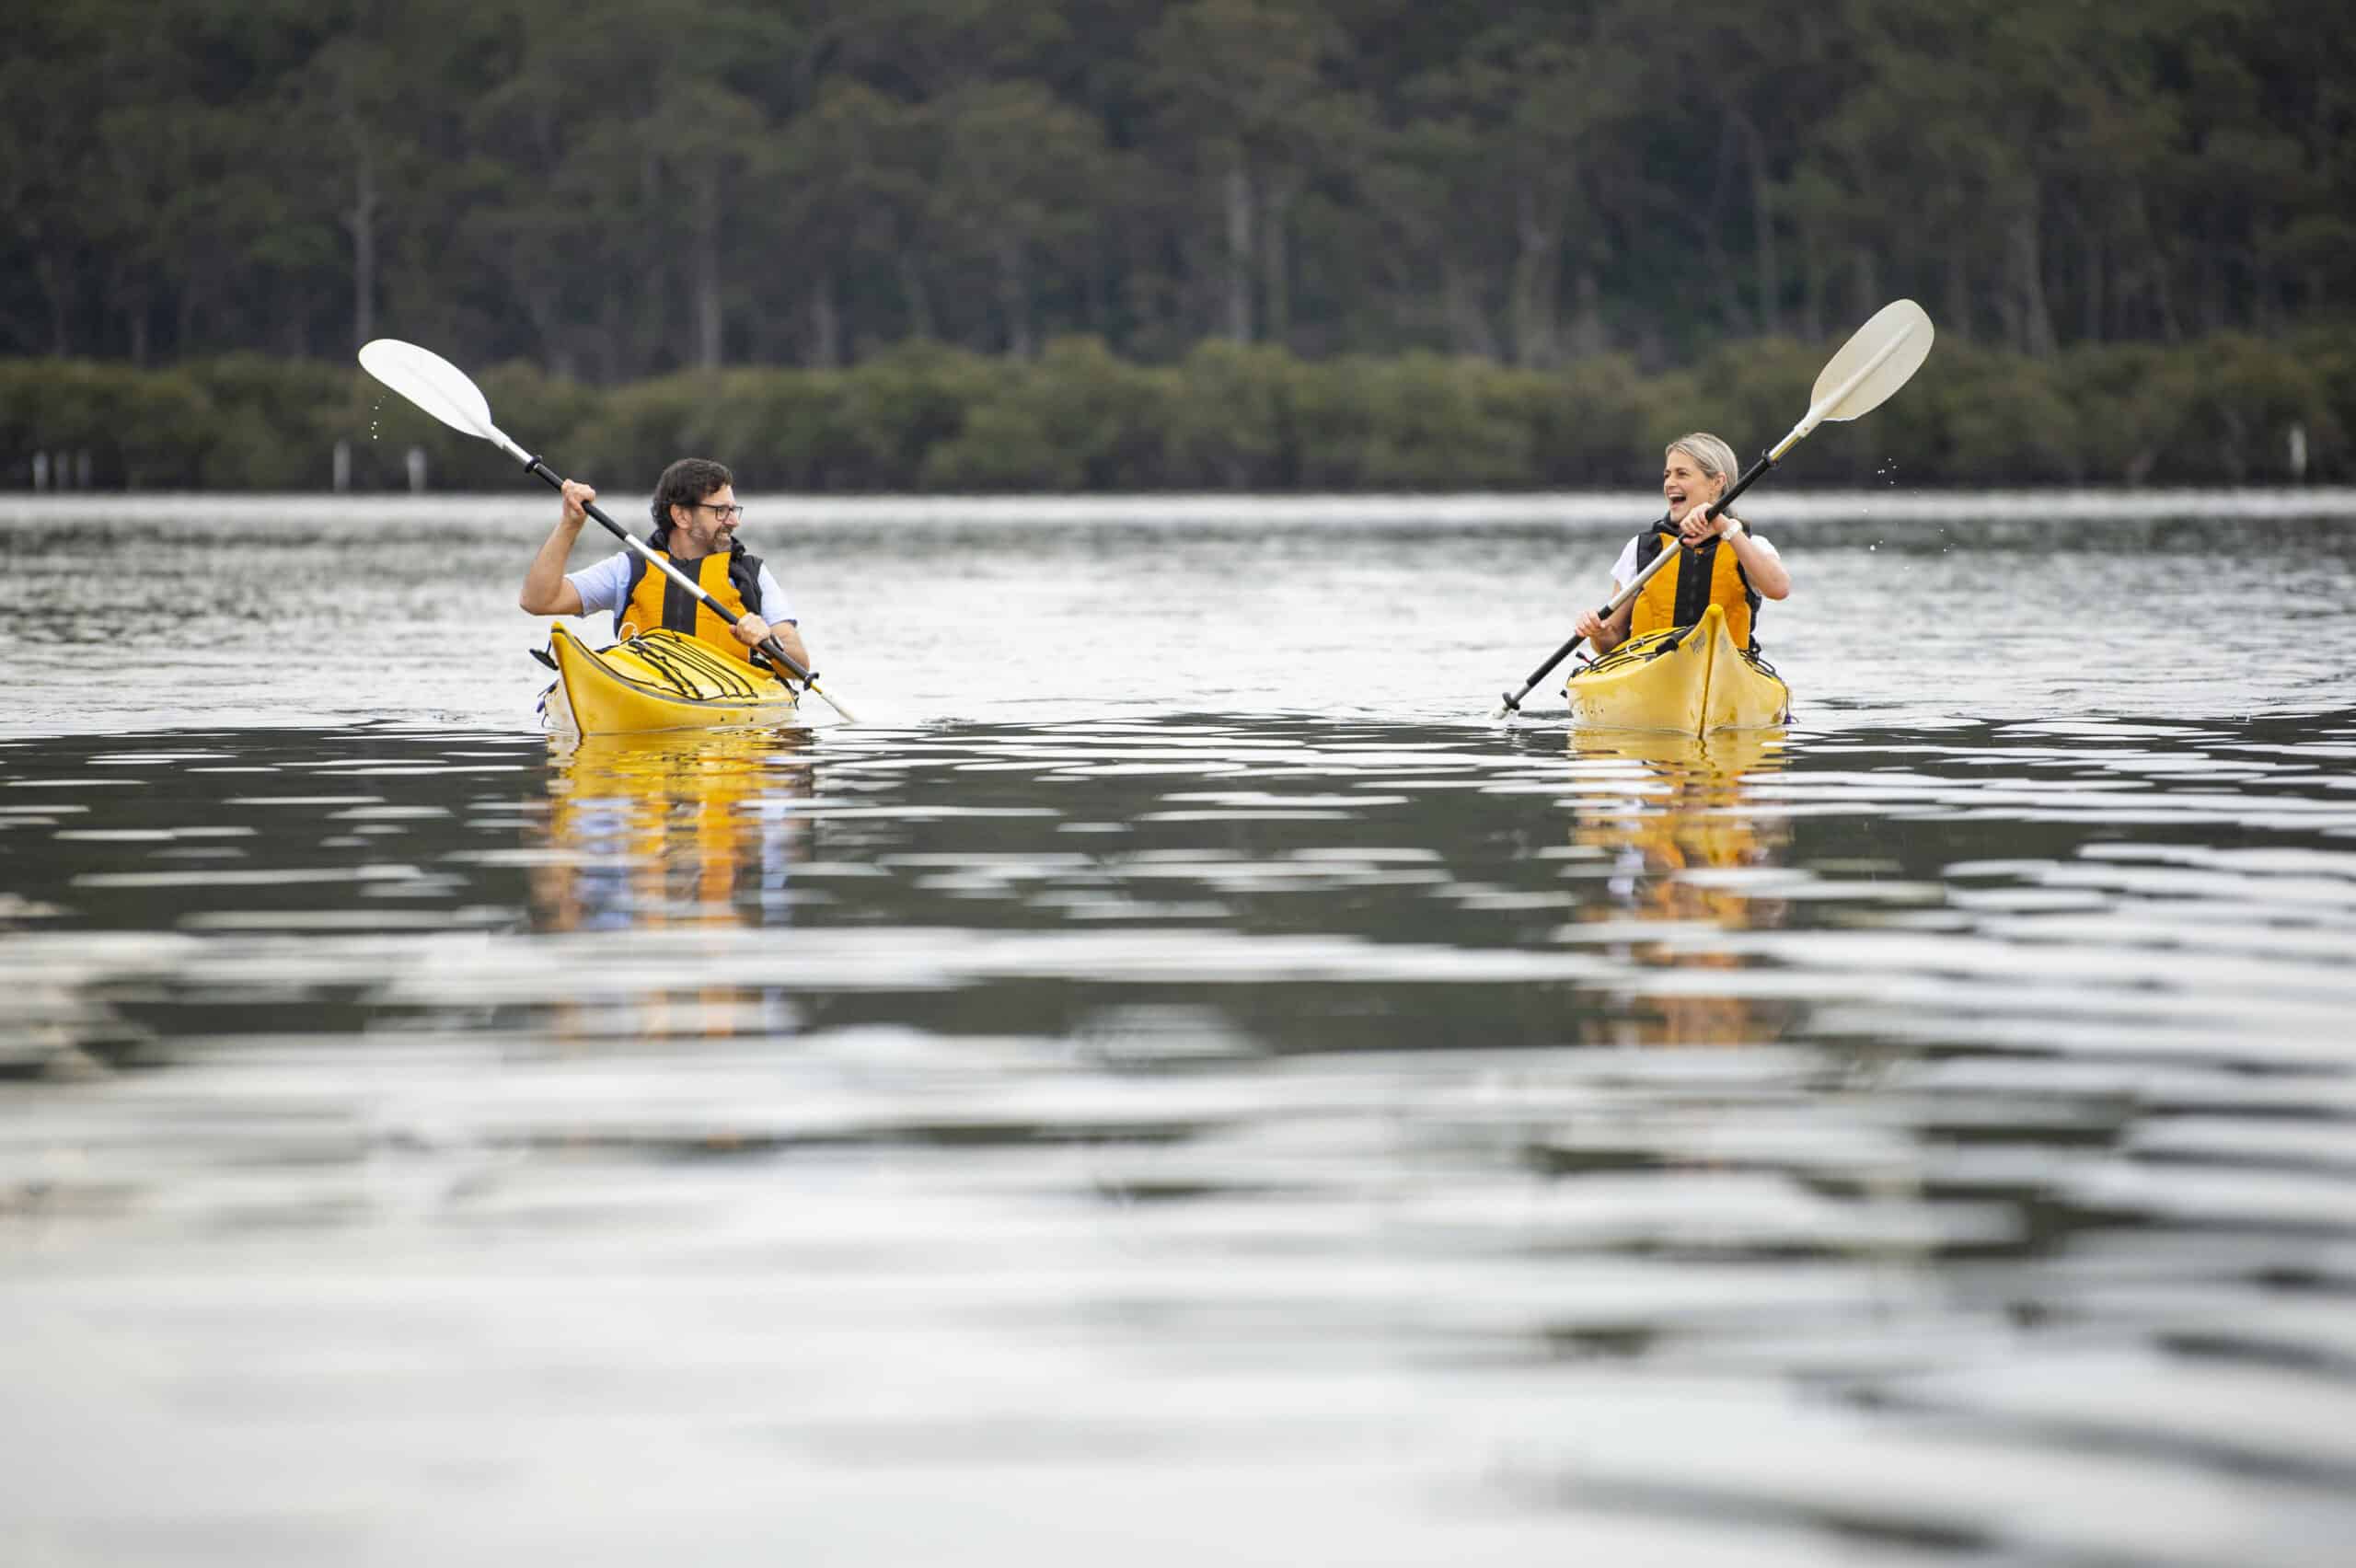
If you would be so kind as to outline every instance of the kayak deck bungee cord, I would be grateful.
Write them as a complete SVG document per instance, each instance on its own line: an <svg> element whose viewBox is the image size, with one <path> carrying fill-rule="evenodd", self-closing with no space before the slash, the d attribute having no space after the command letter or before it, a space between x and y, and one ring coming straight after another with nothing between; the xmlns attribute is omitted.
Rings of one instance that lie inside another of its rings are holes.
<svg viewBox="0 0 2356 1568"><path fill-rule="evenodd" d="M552 628L550 645L559 680L542 694L541 711L549 731L586 735L707 728L791 725L800 722L797 694L790 685L766 671L727 658L684 634L658 628L606 648L593 650L561 626Z"/></svg>

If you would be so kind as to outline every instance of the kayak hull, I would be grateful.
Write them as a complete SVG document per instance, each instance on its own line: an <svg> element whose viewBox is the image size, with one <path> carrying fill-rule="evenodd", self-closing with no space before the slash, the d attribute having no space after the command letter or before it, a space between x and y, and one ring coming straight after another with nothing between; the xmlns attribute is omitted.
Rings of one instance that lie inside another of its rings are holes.
<svg viewBox="0 0 2356 1568"><path fill-rule="evenodd" d="M659 629L602 650L593 650L560 626L552 630L551 642L559 679L543 700L549 729L559 733L587 735L797 724L799 705L790 686L765 672L720 655L683 634Z"/></svg>
<svg viewBox="0 0 2356 1568"><path fill-rule="evenodd" d="M1591 727L1671 732L1697 735L1726 730L1773 726L1789 717L1789 690L1784 682L1733 642L1721 608L1713 604L1692 628L1650 633L1630 641L1570 676L1565 690L1576 723Z"/></svg>

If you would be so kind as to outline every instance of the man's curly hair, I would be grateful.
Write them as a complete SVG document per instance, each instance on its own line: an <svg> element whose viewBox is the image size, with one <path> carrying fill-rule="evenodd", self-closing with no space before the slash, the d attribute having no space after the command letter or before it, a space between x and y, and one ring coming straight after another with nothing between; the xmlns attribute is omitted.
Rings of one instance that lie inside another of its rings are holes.
<svg viewBox="0 0 2356 1568"><path fill-rule="evenodd" d="M733 485L733 473L724 466L713 460L691 457L676 460L662 473L649 508L657 531L670 527L670 508L674 503L692 507L721 488Z"/></svg>

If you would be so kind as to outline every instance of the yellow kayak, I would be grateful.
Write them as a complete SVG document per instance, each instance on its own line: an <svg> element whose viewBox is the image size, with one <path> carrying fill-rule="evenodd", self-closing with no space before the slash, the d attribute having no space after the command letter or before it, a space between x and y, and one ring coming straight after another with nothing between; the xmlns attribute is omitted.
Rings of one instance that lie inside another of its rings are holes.
<svg viewBox="0 0 2356 1568"><path fill-rule="evenodd" d="M1727 630L1723 610L1714 604L1694 626L1637 637L1571 675L1565 690L1576 723L1619 729L1670 731L1696 736L1720 730L1767 726L1783 722L1789 714L1789 688L1772 670L1737 646Z"/></svg>
<svg viewBox="0 0 2356 1568"><path fill-rule="evenodd" d="M552 629L551 641L559 679L545 696L543 706L549 730L581 735L797 723L797 695L785 683L766 672L715 652L688 635L659 629L602 650L592 650L560 626Z"/></svg>

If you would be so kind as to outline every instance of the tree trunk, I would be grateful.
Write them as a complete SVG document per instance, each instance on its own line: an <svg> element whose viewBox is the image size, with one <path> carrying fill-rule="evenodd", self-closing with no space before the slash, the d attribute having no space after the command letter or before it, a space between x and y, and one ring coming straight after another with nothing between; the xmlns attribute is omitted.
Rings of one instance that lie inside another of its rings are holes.
<svg viewBox="0 0 2356 1568"><path fill-rule="evenodd" d="M1758 271L1759 305L1761 330L1768 335L1781 334L1780 297L1781 284L1765 143L1759 130L1747 116L1741 120L1749 158L1753 202L1754 240Z"/></svg>
<svg viewBox="0 0 2356 1568"><path fill-rule="evenodd" d="M694 271L694 303L697 347L697 363L700 368L716 369L722 363L724 321L717 253L718 240L715 235L698 244Z"/></svg>
<svg viewBox="0 0 2356 1568"><path fill-rule="evenodd" d="M813 333L812 363L819 368L839 368L842 363L842 342L840 319L833 296L831 277L822 274L812 286L810 296L811 321Z"/></svg>
<svg viewBox="0 0 2356 1568"><path fill-rule="evenodd" d="M1253 196L1251 174L1239 153L1223 179L1226 227L1225 309L1227 335L1239 344L1253 340L1252 303L1253 247Z"/></svg>
<svg viewBox="0 0 2356 1568"><path fill-rule="evenodd" d="M1458 353L1495 360L1499 357L1495 335L1478 297L1472 272L1451 257L1443 257L1443 306L1453 350Z"/></svg>
<svg viewBox="0 0 2356 1568"><path fill-rule="evenodd" d="M2279 318L2280 296L2275 271L2266 265L2262 257L2254 247L2248 257L2251 301L2250 327L2260 337L2270 336L2276 329Z"/></svg>
<svg viewBox="0 0 2356 1568"><path fill-rule="evenodd" d="M600 385L611 386L623 378L623 349L625 330L621 303L622 287L618 272L608 271L605 276L601 310L601 329L595 337Z"/></svg>
<svg viewBox="0 0 2356 1568"><path fill-rule="evenodd" d="M1515 363L1530 368L1549 368L1560 363L1556 301L1560 266L1562 216L1565 204L1558 199L1542 200L1527 183L1517 192L1516 230L1517 248L1512 271L1510 313Z"/></svg>
<svg viewBox="0 0 2356 1568"><path fill-rule="evenodd" d="M1821 239L1814 224L1802 224L1798 236L1801 247L1803 334L1810 343L1821 342L1825 335L1826 272Z"/></svg>
<svg viewBox="0 0 2356 1568"><path fill-rule="evenodd" d="M1290 330L1290 310L1288 234L1289 210L1298 195L1301 180L1296 172L1271 179L1261 209L1260 247L1266 340L1280 344L1286 341Z"/></svg>
<svg viewBox="0 0 2356 1568"><path fill-rule="evenodd" d="M1855 248L1854 268L1859 296L1856 314L1858 321L1864 321L1884 303L1878 281L1877 256L1871 244L1860 242ZM1952 324L1959 333L1966 324L1958 319Z"/></svg>
<svg viewBox="0 0 2356 1568"><path fill-rule="evenodd" d="M668 309L673 294L668 247L654 245L647 248L638 298L626 317L634 329L629 335L626 374L639 377L652 371L674 368L671 350L673 340ZM662 212L669 209L664 167L651 148L642 156L641 166L641 196L648 211Z"/></svg>
<svg viewBox="0 0 2356 1568"><path fill-rule="evenodd" d="M43 250L35 265L49 310L52 354L60 358L70 357L72 350L70 292L76 271L69 259L63 261L53 251Z"/></svg>
<svg viewBox="0 0 2356 1568"><path fill-rule="evenodd" d="M202 269L198 266L191 266L178 295L174 343L174 351L185 358L193 352Z"/></svg>
<svg viewBox="0 0 2356 1568"><path fill-rule="evenodd" d="M2098 344L2104 340L2106 299L2105 294L2104 259L2099 228L2092 221L2085 221L2080 225L2084 242L2085 341Z"/></svg>
<svg viewBox="0 0 2356 1568"><path fill-rule="evenodd" d="M2056 338L2043 282L2041 236L2034 202L2012 222L2009 241L2021 351L2034 358L2050 358L2055 351Z"/></svg>
<svg viewBox="0 0 2356 1568"><path fill-rule="evenodd" d="M1714 187L1703 222L1706 258L1713 283L1719 296L1725 332L1731 336L1749 336L1751 322L1741 303L1739 286L1723 242L1723 225L1728 203L1727 198L1738 156L1737 133L1730 122L1722 128Z"/></svg>
<svg viewBox="0 0 2356 1568"><path fill-rule="evenodd" d="M1958 232L1949 234L1945 247L1946 265L1944 312L1959 337L1970 338L1972 315L1967 246ZM1955 195L1955 206L1959 232L1961 217L1969 209L1958 190Z"/></svg>
<svg viewBox="0 0 2356 1568"><path fill-rule="evenodd" d="M344 218L353 244L352 302L355 348L375 337L374 306L378 264L377 216L380 203L375 158L356 122L349 122L355 140L356 165L353 173L352 202Z"/></svg>
<svg viewBox="0 0 2356 1568"><path fill-rule="evenodd" d="M1089 331L1100 337L1110 338L1112 319L1107 274L1110 264L1105 255L1105 244L1101 235L1091 246L1085 285L1085 318Z"/></svg>
<svg viewBox="0 0 2356 1568"><path fill-rule="evenodd" d="M1593 357L1607 351L1609 344L1600 309L1600 282L1592 267L1581 270L1576 283L1576 306L1570 335L1571 352L1575 358Z"/></svg>
<svg viewBox="0 0 2356 1568"><path fill-rule="evenodd" d="M911 335L918 340L930 340L938 336L929 289L918 261L916 248L909 245L894 246L895 266L908 315Z"/></svg>
<svg viewBox="0 0 2356 1568"><path fill-rule="evenodd" d="M1026 271L1022 240L1010 234L999 236L997 248L1000 308L1004 325L1006 352L1012 358L1026 360L1033 356L1034 346Z"/></svg>
<svg viewBox="0 0 2356 1568"><path fill-rule="evenodd" d="M556 307L558 284L551 278L542 275L518 278L514 285L518 302L540 345L541 352L558 375L570 375L570 370L555 368L570 362L559 343L559 323Z"/></svg>

